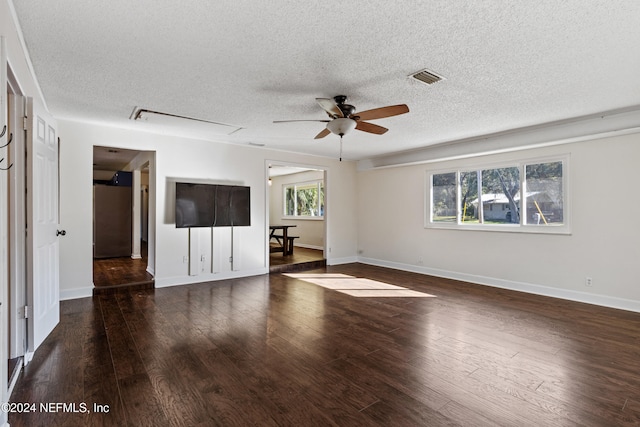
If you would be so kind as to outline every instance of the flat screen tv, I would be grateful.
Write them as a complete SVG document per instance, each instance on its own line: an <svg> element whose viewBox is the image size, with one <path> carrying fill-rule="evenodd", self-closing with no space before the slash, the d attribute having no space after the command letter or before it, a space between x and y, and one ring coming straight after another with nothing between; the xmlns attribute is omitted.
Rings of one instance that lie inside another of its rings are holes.
<svg viewBox="0 0 640 427"><path fill-rule="evenodd" d="M177 182L176 187L175 220L177 228L206 227L250 226L250 187L192 183L185 183Z"/></svg>

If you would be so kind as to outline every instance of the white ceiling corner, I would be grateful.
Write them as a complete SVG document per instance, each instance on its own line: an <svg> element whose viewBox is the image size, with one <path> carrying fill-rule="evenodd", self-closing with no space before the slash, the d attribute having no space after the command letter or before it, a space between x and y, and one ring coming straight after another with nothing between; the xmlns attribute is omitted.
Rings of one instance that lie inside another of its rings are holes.
<svg viewBox="0 0 640 427"><path fill-rule="evenodd" d="M274 120L304 119L319 120L327 118L314 98L346 94L359 111L406 102L411 110L408 114L372 121L391 130L381 136L354 131L344 137L344 157L357 160L623 108L640 107L640 90L636 79L640 72L640 2L633 0L581 0L517 2L507 0L396 2L373 0L363 4L332 0L320 2L253 1L181 2L158 0L151 2L112 1L99 2L13 0L25 43L49 109L56 118L95 122L116 126L155 129L130 120L130 112L136 107L236 126L242 129L224 137L225 142L263 144L267 148L336 157L340 140L334 134L320 140L313 139L325 124L313 122L273 124ZM429 86L407 77L425 67L447 79Z"/></svg>

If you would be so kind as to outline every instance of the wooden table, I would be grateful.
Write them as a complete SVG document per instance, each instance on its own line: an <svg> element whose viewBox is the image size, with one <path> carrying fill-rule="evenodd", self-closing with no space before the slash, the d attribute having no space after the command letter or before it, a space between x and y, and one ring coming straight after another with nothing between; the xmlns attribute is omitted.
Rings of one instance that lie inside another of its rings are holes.
<svg viewBox="0 0 640 427"><path fill-rule="evenodd" d="M274 247L270 248L270 252L283 252L283 256L293 254L293 247L289 247L290 244L288 236L288 229L291 228L296 227L296 225L269 225L270 230L269 241L273 238L277 240L281 247ZM282 231L282 234L275 234L279 231Z"/></svg>

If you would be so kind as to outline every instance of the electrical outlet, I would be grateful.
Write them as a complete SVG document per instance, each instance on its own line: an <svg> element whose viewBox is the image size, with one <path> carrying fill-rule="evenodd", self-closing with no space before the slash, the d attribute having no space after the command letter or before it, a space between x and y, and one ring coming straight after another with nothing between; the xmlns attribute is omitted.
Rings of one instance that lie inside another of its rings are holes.
<svg viewBox="0 0 640 427"><path fill-rule="evenodd" d="M590 287L594 286L593 285L593 279L590 277L586 277L585 280L585 286Z"/></svg>

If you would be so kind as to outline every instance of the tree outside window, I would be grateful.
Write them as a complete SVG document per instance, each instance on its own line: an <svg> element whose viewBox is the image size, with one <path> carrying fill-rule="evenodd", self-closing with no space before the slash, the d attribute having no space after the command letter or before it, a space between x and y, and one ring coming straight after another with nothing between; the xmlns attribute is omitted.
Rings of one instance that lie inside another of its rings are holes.
<svg viewBox="0 0 640 427"><path fill-rule="evenodd" d="M284 188L284 215L296 217L311 217L320 218L324 216L324 186L322 181L315 181L308 183L302 183L287 185Z"/></svg>
<svg viewBox="0 0 640 427"><path fill-rule="evenodd" d="M434 173L430 175L431 203L429 224L450 224L465 227L476 225L542 226L565 225L564 187L566 160L524 163L495 168L458 170L444 173Z"/></svg>
<svg viewBox="0 0 640 427"><path fill-rule="evenodd" d="M443 174L434 175L432 185L432 221L437 222L456 222L456 172Z"/></svg>

